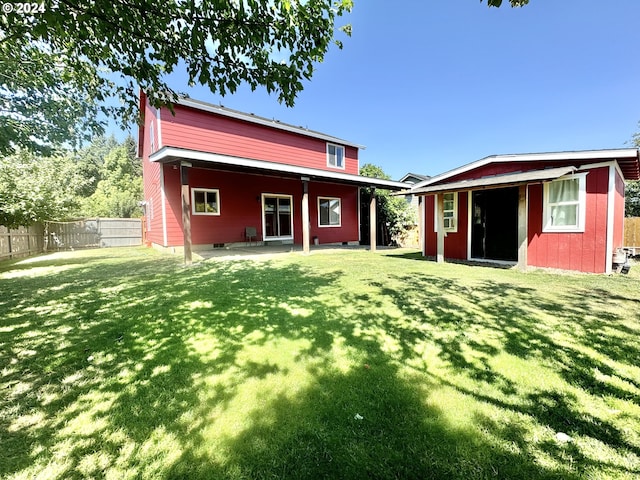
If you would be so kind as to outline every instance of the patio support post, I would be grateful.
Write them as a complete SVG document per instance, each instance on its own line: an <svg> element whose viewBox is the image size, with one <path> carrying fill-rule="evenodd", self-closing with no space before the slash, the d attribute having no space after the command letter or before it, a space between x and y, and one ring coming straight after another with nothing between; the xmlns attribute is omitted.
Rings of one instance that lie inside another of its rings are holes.
<svg viewBox="0 0 640 480"><path fill-rule="evenodd" d="M440 192L437 196L437 250L436 259L437 263L444 263L445 259L444 252L444 241L445 237L444 218L444 194Z"/></svg>
<svg viewBox="0 0 640 480"><path fill-rule="evenodd" d="M528 239L527 222L527 185L521 185L519 188L518 215L518 268L521 270L526 270L528 261L527 256Z"/></svg>
<svg viewBox="0 0 640 480"><path fill-rule="evenodd" d="M373 187L371 188L370 211L370 249L372 252L376 252L377 232L376 204L376 195L375 188Z"/></svg>
<svg viewBox="0 0 640 480"><path fill-rule="evenodd" d="M303 254L309 254L310 250L310 237L309 202L309 196L308 191L309 177L302 177L303 192L302 199L302 218Z"/></svg>
<svg viewBox="0 0 640 480"><path fill-rule="evenodd" d="M185 265L190 265L192 262L192 242L191 235L190 212L191 208L190 201L190 194L188 176L188 170L191 164L187 162L181 162L180 168L181 176L182 217L184 246L184 261Z"/></svg>

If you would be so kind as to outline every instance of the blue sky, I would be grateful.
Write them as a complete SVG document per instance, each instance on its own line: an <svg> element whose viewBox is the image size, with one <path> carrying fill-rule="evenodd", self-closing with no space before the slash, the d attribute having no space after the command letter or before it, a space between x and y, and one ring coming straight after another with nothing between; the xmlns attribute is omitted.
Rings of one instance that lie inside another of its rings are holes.
<svg viewBox="0 0 640 480"><path fill-rule="evenodd" d="M344 49L332 48L292 108L285 107L264 91L241 88L237 93L223 98L203 88L186 89L182 75L173 75L171 86L195 98L330 134L367 146L360 154L360 163L374 163L396 179L408 172L434 175L492 154L521 153L625 147L634 132L640 130L640 29L640 0L533 0L524 8L490 8L476 0L403 1L355 0L354 11L341 22L353 24L353 37L344 39Z"/></svg>

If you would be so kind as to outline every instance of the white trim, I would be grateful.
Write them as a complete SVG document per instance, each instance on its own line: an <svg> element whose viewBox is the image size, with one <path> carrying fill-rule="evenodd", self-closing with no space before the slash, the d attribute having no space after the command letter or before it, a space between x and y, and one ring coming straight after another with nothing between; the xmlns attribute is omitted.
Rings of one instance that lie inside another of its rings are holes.
<svg viewBox="0 0 640 480"><path fill-rule="evenodd" d="M608 274L612 273L614 231L615 217L615 203L616 191L615 187L616 181L616 171L614 167L610 165L609 170L609 177L607 197L607 230L606 239L605 262L605 273Z"/></svg>
<svg viewBox="0 0 640 480"><path fill-rule="evenodd" d="M586 176L589 172L582 172L563 176L549 182L543 182L543 212L542 219L543 223L542 228L542 233L582 233L585 231L586 213ZM578 226L558 226L554 227L548 225L550 212L548 207L549 189L550 185L555 182L570 180L575 179L579 180L578 205L577 217Z"/></svg>
<svg viewBox="0 0 640 480"><path fill-rule="evenodd" d="M357 206L358 228L358 243L360 244L362 240L361 237L361 188L363 187L357 187Z"/></svg>
<svg viewBox="0 0 640 480"><path fill-rule="evenodd" d="M337 228L342 227L342 222L341 224L342 216L342 201L340 197L334 197L318 196L317 200L318 228ZM337 200L339 203L339 224L331 224L323 225L321 224L320 205L321 200Z"/></svg>
<svg viewBox="0 0 640 480"><path fill-rule="evenodd" d="M346 148L342 145L334 143L328 142L326 144L326 167L334 169L345 170L346 166ZM330 163L330 158L329 148L333 146L336 151L335 157L336 161L336 166ZM337 165L338 155L337 156L338 149L342 149L342 165Z"/></svg>
<svg viewBox="0 0 640 480"><path fill-rule="evenodd" d="M219 189L204 188L198 187L191 187L191 214L197 216L221 216L221 202ZM206 193L216 193L217 208L217 212L208 212L206 211L202 212L196 211L196 205L195 196L197 192L201 192L205 193L205 205L206 203Z"/></svg>
<svg viewBox="0 0 640 480"><path fill-rule="evenodd" d="M162 148L163 144L162 142L161 127L161 109L157 107L156 111L157 127L157 147L158 149Z"/></svg>
<svg viewBox="0 0 640 480"><path fill-rule="evenodd" d="M166 196L164 176L164 165L160 165L160 182L161 204L162 218L163 240L163 246L168 248L167 218L166 211Z"/></svg>
<svg viewBox="0 0 640 480"><path fill-rule="evenodd" d="M638 154L638 148L632 148L628 149L619 149L576 151L522 154L502 155L493 155L448 171L412 186L411 188L415 189L436 183L440 181L492 163L515 162L554 161L566 161L595 160L599 159L603 160L610 159L614 161L621 157L632 157L637 158Z"/></svg>
<svg viewBox="0 0 640 480"><path fill-rule="evenodd" d="M150 161L162 163L184 159L227 165L238 166L270 171L276 173L284 173L307 176L317 180L331 180L342 181L366 187L372 187L391 190L406 190L410 184L389 180L379 179L357 175L319 169L245 158L241 157L236 157L173 147L164 147L150 156Z"/></svg>
<svg viewBox="0 0 640 480"><path fill-rule="evenodd" d="M175 103L184 106L207 112L216 114L272 128L323 140L361 149L365 149L367 147L354 143L345 141L333 136L280 122L280 121L266 118L230 109L189 98L179 97Z"/></svg>
<svg viewBox="0 0 640 480"><path fill-rule="evenodd" d="M473 207L472 203L473 191L467 191L467 195L468 199L467 204L467 260L471 260L472 256L472 233L473 223L472 225L473 220L472 207Z"/></svg>
<svg viewBox="0 0 640 480"><path fill-rule="evenodd" d="M261 212L262 234L263 241L293 240L294 240L294 208L293 195L287 194L283 194L261 193ZM288 198L290 201L290 216L291 220L290 224L291 228L291 235L287 236L271 236L267 237L266 233L265 212L265 197L274 198Z"/></svg>

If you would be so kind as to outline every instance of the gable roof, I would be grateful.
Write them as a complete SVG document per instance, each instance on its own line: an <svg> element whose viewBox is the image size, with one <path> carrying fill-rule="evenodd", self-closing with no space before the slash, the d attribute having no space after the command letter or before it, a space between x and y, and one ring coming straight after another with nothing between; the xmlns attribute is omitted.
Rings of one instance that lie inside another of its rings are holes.
<svg viewBox="0 0 640 480"><path fill-rule="evenodd" d="M399 181L401 182L410 183L418 183L429 179L430 177L426 175L419 174L409 172L409 173L405 174Z"/></svg>
<svg viewBox="0 0 640 480"><path fill-rule="evenodd" d="M595 150L537 153L502 155L492 155L430 178L413 186L412 193L427 186L442 182L450 178L492 163L523 162L548 162L573 160L579 162L587 161L591 162L598 161L617 161L624 176L625 180L640 180L640 158L638 149L634 148L622 149Z"/></svg>
<svg viewBox="0 0 640 480"><path fill-rule="evenodd" d="M186 97L180 95L175 104L239 120L268 127L322 140L340 145L348 146L360 149L366 149L366 147L334 136L311 130L301 126L296 126L281 122L278 120L257 116L251 113L246 113L224 107L221 105L216 105Z"/></svg>

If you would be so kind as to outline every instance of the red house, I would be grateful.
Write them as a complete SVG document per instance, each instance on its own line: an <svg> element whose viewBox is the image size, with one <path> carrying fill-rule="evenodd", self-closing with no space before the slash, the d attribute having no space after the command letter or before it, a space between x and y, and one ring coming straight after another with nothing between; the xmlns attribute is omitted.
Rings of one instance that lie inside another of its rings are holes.
<svg viewBox="0 0 640 480"><path fill-rule="evenodd" d="M521 268L544 267L598 273L611 273L613 253L623 245L624 197L624 180L640 180L640 166L638 149L625 149L491 156L431 178L416 185L408 193L424 196L422 216L424 228L423 255L435 257L439 262L448 259L513 263Z"/></svg>
<svg viewBox="0 0 640 480"><path fill-rule="evenodd" d="M359 176L358 152L361 146L329 135L182 97L174 106L174 111L152 108L142 92L141 103L143 118L139 133L139 155L143 161L144 192L147 221L147 240L155 246L173 250L184 248L186 262L191 260L191 251L227 246L276 242L299 244L308 252L311 240L320 244L358 244L360 240L360 189L364 187L400 190L408 186L403 183ZM373 217L375 226L375 202L372 202Z"/></svg>

